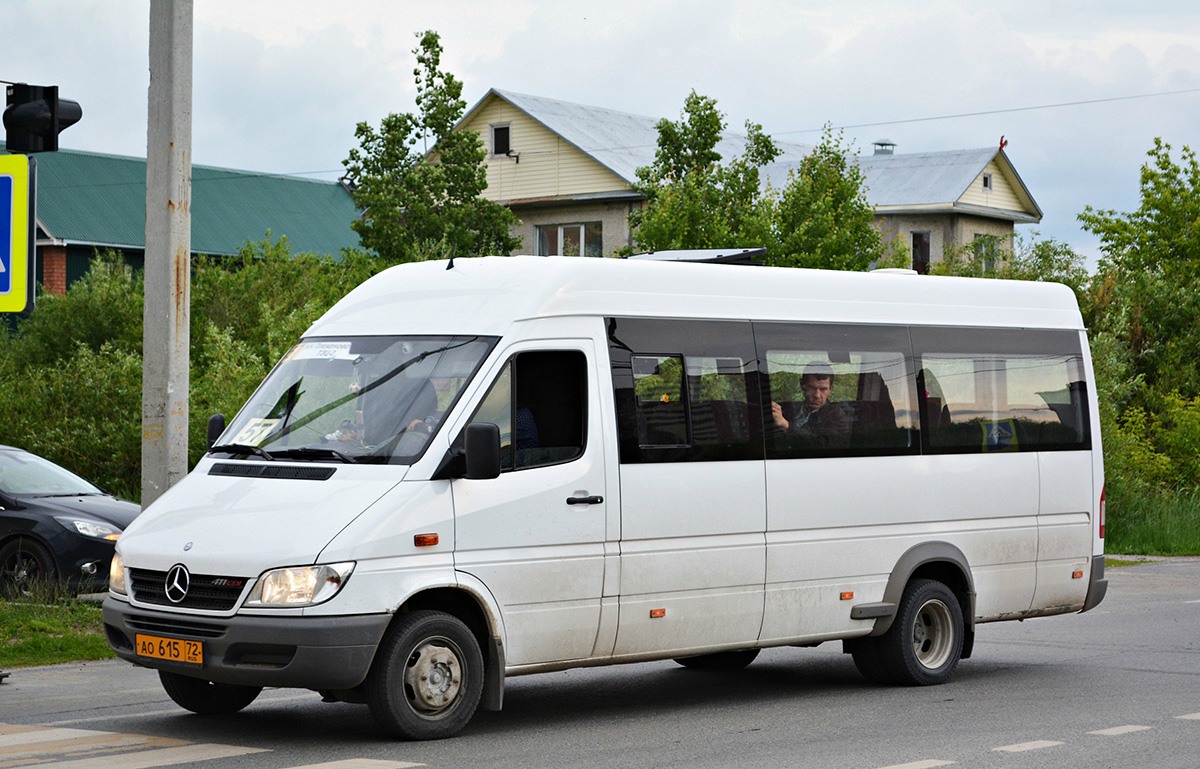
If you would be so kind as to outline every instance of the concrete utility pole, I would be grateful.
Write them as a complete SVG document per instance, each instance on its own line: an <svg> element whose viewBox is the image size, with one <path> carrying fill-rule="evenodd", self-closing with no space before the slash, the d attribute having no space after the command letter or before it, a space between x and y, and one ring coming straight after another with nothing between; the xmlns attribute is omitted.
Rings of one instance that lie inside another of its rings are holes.
<svg viewBox="0 0 1200 769"><path fill-rule="evenodd" d="M149 505L186 474L188 461L190 286L192 43L193 0L151 0L149 57L150 73L148 124L143 381L142 505Z"/></svg>

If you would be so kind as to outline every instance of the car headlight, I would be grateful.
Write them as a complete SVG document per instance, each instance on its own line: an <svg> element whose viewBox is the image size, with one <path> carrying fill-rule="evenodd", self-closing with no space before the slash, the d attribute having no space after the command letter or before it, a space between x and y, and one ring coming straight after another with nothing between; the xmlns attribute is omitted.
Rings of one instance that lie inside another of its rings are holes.
<svg viewBox="0 0 1200 769"><path fill-rule="evenodd" d="M113 525L92 519L85 519L66 516L55 516L55 520L69 530L87 537L104 540L114 541L118 539L123 530Z"/></svg>
<svg viewBox="0 0 1200 769"><path fill-rule="evenodd" d="M125 595L127 592L125 576L125 571L122 557L118 554L114 554L110 564L109 575L109 590L114 593Z"/></svg>
<svg viewBox="0 0 1200 769"><path fill-rule="evenodd" d="M293 607L314 605L330 600L343 586L354 569L354 561L333 564L275 569L262 574L250 593L245 605L266 607L275 606Z"/></svg>

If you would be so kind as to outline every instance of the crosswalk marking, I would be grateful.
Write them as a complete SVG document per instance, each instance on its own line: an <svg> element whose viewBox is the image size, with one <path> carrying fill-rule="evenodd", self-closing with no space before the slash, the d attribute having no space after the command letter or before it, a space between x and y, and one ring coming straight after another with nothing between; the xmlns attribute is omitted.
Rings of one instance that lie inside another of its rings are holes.
<svg viewBox="0 0 1200 769"><path fill-rule="evenodd" d="M123 769L147 769L218 758L225 758L269 751L262 749L226 745L198 744L179 739L95 730L0 724L0 769L34 765L52 765L58 769L110 769L118 764Z"/></svg>
<svg viewBox="0 0 1200 769"><path fill-rule="evenodd" d="M1090 734L1110 736L1115 736L1148 730L1152 728L1148 726L1132 725L1127 725L1088 732Z"/></svg>
<svg viewBox="0 0 1200 769"><path fill-rule="evenodd" d="M947 766L955 764L957 762L942 760L925 760L883 767L882 769L933 769L937 767Z"/></svg>
<svg viewBox="0 0 1200 769"><path fill-rule="evenodd" d="M1065 744L1061 742L1044 741L1035 741L993 748L992 751L1009 752L1021 752L1046 748Z"/></svg>
<svg viewBox="0 0 1200 769"><path fill-rule="evenodd" d="M191 744L182 746L156 749L130 753L123 753L118 757L110 755L64 761L53 764L56 769L111 769L115 766L119 766L123 769L151 769L157 767L258 753L269 752L269 750L216 744Z"/></svg>
<svg viewBox="0 0 1200 769"><path fill-rule="evenodd" d="M80 737L90 737L100 735L107 735L112 733L96 731L61 728L59 729L32 729L24 731L16 731L0 734L0 749L12 746L26 745L31 743L48 742L73 739Z"/></svg>

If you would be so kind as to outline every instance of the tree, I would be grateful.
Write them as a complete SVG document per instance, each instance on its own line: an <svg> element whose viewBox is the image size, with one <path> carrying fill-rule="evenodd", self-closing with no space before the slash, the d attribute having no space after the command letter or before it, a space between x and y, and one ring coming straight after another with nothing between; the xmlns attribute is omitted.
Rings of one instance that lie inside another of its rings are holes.
<svg viewBox="0 0 1200 769"><path fill-rule="evenodd" d="M1003 238L995 236L980 236L974 241L955 248L946 247L942 260L930 265L930 274L1063 283L1072 289L1081 305L1087 307L1089 300L1088 291L1091 279L1085 265L1085 257L1066 244L1053 238L1042 238L1037 231L1032 231L1027 239L1017 235L1012 250L1005 247Z"/></svg>
<svg viewBox="0 0 1200 769"><path fill-rule="evenodd" d="M437 32L427 31L418 35L416 79L418 113L388 114L377 131L365 122L357 124L356 135L361 148L351 150L345 164L356 204L364 211L364 216L352 224L362 244L390 262L416 261L429 243L443 243L452 256L470 256L510 252L520 247L520 241L508 233L517 220L508 208L480 196L486 188L485 150L477 132L453 130L465 112L466 104L461 98L462 84L453 75L439 69L442 50Z"/></svg>
<svg viewBox="0 0 1200 769"><path fill-rule="evenodd" d="M772 241L771 204L760 192L759 169L781 153L759 125L748 122L745 153L722 165L717 147L726 123L712 98L700 96L693 90L686 100L680 122L659 120L655 163L637 170L635 189L648 197L645 208L631 212L629 219L634 241L644 250L701 248L768 247Z"/></svg>
<svg viewBox="0 0 1200 769"><path fill-rule="evenodd" d="M820 142L789 175L789 180L780 197L776 219L778 247L768 260L770 264L778 266L849 270L863 270L884 258L884 246L879 233L873 226L873 209L866 200L864 174L856 162L849 157L850 147L843 144L841 132L835 136L827 125Z"/></svg>
<svg viewBox="0 0 1200 769"><path fill-rule="evenodd" d="M1173 390L1191 398L1200 395L1200 163L1191 148L1183 147L1180 164L1171 159L1171 146L1157 137L1141 170L1141 201L1138 210L1128 213L1088 208L1078 216L1085 229L1099 236L1103 254L1094 286L1095 313L1101 330L1119 334L1128 347L1134 374L1144 376L1143 404L1158 409Z"/></svg>

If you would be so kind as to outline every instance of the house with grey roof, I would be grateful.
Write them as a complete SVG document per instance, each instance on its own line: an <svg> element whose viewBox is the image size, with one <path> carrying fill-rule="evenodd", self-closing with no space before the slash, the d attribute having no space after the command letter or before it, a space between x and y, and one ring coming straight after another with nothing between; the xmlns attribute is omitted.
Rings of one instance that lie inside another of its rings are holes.
<svg viewBox="0 0 1200 769"><path fill-rule="evenodd" d="M60 293L86 272L96 250L118 250L135 268L143 265L145 244L146 159L63 149L37 155L37 279L48 290ZM286 236L294 251L337 255L344 248L358 246L358 236L350 228L358 212L348 191L340 183L196 165L192 166L191 249L193 255L235 256L244 243L263 240L269 232L274 238Z"/></svg>
<svg viewBox="0 0 1200 769"><path fill-rule="evenodd" d="M627 215L645 201L633 188L637 168L654 163L658 119L491 88L462 118L457 129L478 131L485 146L488 186L484 196L509 206L521 221L514 234L523 238L525 253L603 256L633 243ZM875 210L875 223L889 243L898 239L911 246L917 269L939 259L946 247L958 247L984 234L1012 239L1014 224L1039 222L1042 213L1002 148L895 155L892 144L881 141L873 154L857 158L866 178L866 197ZM762 170L766 183L779 190L812 146L777 141L782 156ZM744 152L745 137L726 131L717 148L725 159Z"/></svg>

